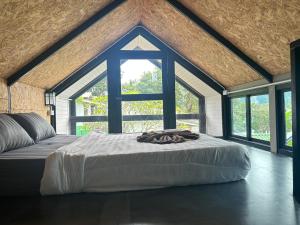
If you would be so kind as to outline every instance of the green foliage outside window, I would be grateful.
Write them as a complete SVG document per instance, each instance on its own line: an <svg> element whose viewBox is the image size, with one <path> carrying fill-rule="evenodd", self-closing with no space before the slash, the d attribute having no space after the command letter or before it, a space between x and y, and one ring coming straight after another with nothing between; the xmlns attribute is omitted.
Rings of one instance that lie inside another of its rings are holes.
<svg viewBox="0 0 300 225"><path fill-rule="evenodd" d="M251 126L251 137L256 139L268 141L270 140L270 136L269 113L269 102L268 95L261 95L257 96L250 96ZM245 137L247 136L246 117L246 97L242 97L238 98L234 98L231 100L232 110L232 134L240 136Z"/></svg>
<svg viewBox="0 0 300 225"><path fill-rule="evenodd" d="M269 99L268 95L261 95L257 96L251 96L250 100L251 104L250 106L251 112L251 137L254 138L267 141L270 141L270 133L269 112Z"/></svg>
<svg viewBox="0 0 300 225"><path fill-rule="evenodd" d="M176 114L198 114L199 116L199 99L189 91L176 81L175 85L175 89L176 107ZM176 122L176 127L179 129L185 129L190 130L194 132L199 132L199 119L191 119L187 120L183 119L177 119Z"/></svg>
<svg viewBox="0 0 300 225"><path fill-rule="evenodd" d="M105 78L98 83L81 96L76 99L76 111L82 111L76 116L97 116L102 115L107 116L108 112L107 79ZM139 80L131 80L128 82L122 84L122 92L128 94L145 94L162 93L162 71L157 67L152 71L147 71L141 76ZM150 100L148 101L138 101L122 102L122 115L163 115L163 100L156 100L154 101ZM176 100L176 114L199 114L199 105L198 98L179 84L176 82L175 90ZM163 129L163 120L145 120L143 121L123 121L123 132L139 132L151 130ZM97 131L108 132L108 122L91 123L86 122L84 123L77 123L76 128L76 135L86 135L91 131L96 129ZM195 131L199 131L199 120L184 120L177 123L178 128L187 129L191 129Z"/></svg>
<svg viewBox="0 0 300 225"><path fill-rule="evenodd" d="M289 90L288 92L284 92L284 97L285 115L285 127L286 135L285 133L286 139L285 144L288 146L292 147L293 144L292 139L292 114L291 97L291 93Z"/></svg>
<svg viewBox="0 0 300 225"><path fill-rule="evenodd" d="M232 110L232 133L235 135L246 137L246 98L244 97L240 98L234 98L231 100Z"/></svg>

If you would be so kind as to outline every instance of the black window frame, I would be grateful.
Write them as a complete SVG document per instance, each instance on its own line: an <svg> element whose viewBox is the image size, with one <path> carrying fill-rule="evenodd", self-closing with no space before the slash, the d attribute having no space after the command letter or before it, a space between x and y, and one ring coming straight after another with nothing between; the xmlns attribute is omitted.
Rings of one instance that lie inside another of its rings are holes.
<svg viewBox="0 0 300 225"><path fill-rule="evenodd" d="M178 116L178 119L192 119L196 118L200 120L199 125L199 132L202 133L206 133L206 114L205 101L205 97L202 95L197 91L187 84L184 80L179 77L175 75L175 78L176 82L177 82L188 91L192 93L194 96L198 98L199 112L199 117L195 117L197 116L194 114L176 114L176 116L176 120ZM176 109L175 108L175 113L176 113ZM175 100L176 102L176 99Z"/></svg>
<svg viewBox="0 0 300 225"><path fill-rule="evenodd" d="M230 96L229 106L230 112L229 119L230 117L229 130L229 139L256 147L260 148L264 150L270 151L270 141L267 141L255 138L252 137L251 120L251 100L250 100L252 96L256 96L265 95L269 96L268 90L263 88L264 89L252 91ZM241 97L245 97L246 99L246 106L245 104L246 110L246 137L241 136L233 134L232 131L232 122L233 124L232 117L232 99L236 98L240 98Z"/></svg>
<svg viewBox="0 0 300 225"><path fill-rule="evenodd" d="M241 139L245 140L249 139L247 138L248 130L248 125L247 112L248 114L247 109L247 97L245 96L236 96L231 98L230 99L229 103L230 102L229 106L230 110L230 136L232 137ZM237 98L245 98L245 106L246 116L245 114L246 118L245 117L246 121L246 136L242 136L234 134L233 133L233 122L232 117L233 119L232 100Z"/></svg>
<svg viewBox="0 0 300 225"><path fill-rule="evenodd" d="M286 85L281 85L276 87L276 92L277 100L276 105L277 109L277 118L278 134L278 138L277 142L278 146L278 151L281 155L282 154L289 156L293 156L293 147L289 146L286 145L286 132L285 113L285 108L284 93L287 92L291 92L290 84L284 84Z"/></svg>
<svg viewBox="0 0 300 225"><path fill-rule="evenodd" d="M123 50L121 49L118 56L118 61L121 68L122 62L135 59L140 60L148 60L161 69L162 73L162 93L142 94L122 94L122 86L120 86L121 90L121 102L120 100L121 108L121 121L122 119L121 128L123 134L123 121L128 121L125 119L127 115L122 115L122 102L133 101L151 101L158 100L163 101L163 107L165 105L164 96L164 86L167 85L165 80L163 78L167 73L165 65L166 61L166 56L163 52L159 51L139 50L136 49L132 50ZM139 121L138 117L142 120L156 120L153 118L157 118L159 120L163 120L163 126L166 130L168 126L166 123L166 118L163 116L165 114L164 107L163 108L163 115L142 115L133 116L131 121ZM157 62L158 59L162 63ZM120 81L121 83L121 76Z"/></svg>
<svg viewBox="0 0 300 225"><path fill-rule="evenodd" d="M156 120L162 118L164 122L164 129L169 129L176 128L176 116L179 118L194 119L196 114L187 115L179 114L176 115L175 82L178 80L175 74L175 61L194 75L199 76L199 71L167 48L166 46L147 34L147 32L142 32L130 36L129 38L123 39L112 48L107 55L107 57L103 58L99 63L107 61L107 70L85 86L72 96L71 95L70 108L70 114L71 134L76 134L76 122L100 122L108 121L108 133L122 133L122 121ZM121 61L131 60L129 59L146 59L157 65L156 59L161 60L162 78L162 94L121 94L121 84L120 71ZM76 98L80 96L86 91L100 81L103 77L107 77L108 101L108 116L76 116ZM147 100L163 100L163 115L140 115L122 116L122 112L121 105L122 101L144 101ZM191 88L188 84L181 82L180 84L199 99L199 131L206 134L205 99L206 98ZM160 50L151 51L137 49L129 50L123 50L121 49L138 35L141 35L147 40Z"/></svg>

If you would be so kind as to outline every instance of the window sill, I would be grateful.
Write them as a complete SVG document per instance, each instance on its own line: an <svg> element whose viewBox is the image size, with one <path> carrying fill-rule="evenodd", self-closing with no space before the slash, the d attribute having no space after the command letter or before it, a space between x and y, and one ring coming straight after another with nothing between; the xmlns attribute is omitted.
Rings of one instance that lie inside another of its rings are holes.
<svg viewBox="0 0 300 225"><path fill-rule="evenodd" d="M293 153L291 149L283 148L279 148L278 151L279 154L285 155L291 157L293 157Z"/></svg>
<svg viewBox="0 0 300 225"><path fill-rule="evenodd" d="M243 144L253 147L255 147L263 150L270 151L270 146L269 144L259 143L261 142L250 141L243 139L235 137L229 137L229 140L237 142Z"/></svg>

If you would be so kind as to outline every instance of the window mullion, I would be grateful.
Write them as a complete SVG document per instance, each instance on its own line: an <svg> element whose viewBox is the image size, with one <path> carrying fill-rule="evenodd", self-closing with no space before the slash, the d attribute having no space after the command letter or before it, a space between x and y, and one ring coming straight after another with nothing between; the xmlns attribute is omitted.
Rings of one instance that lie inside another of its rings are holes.
<svg viewBox="0 0 300 225"><path fill-rule="evenodd" d="M250 141L251 141L251 137L252 139L251 134L251 108L250 95L249 95L247 96L246 97L246 130L247 128L246 132L247 140Z"/></svg>
<svg viewBox="0 0 300 225"><path fill-rule="evenodd" d="M169 54L164 56L162 68L163 84L163 92L164 100L163 104L164 120L164 128L167 129L175 129L176 127L176 113L175 92L175 63L173 57Z"/></svg>
<svg viewBox="0 0 300 225"><path fill-rule="evenodd" d="M122 123L121 98L121 88L120 67L120 59L115 55L117 54L112 54L107 60L107 77L108 99L108 121L109 133L122 133Z"/></svg>

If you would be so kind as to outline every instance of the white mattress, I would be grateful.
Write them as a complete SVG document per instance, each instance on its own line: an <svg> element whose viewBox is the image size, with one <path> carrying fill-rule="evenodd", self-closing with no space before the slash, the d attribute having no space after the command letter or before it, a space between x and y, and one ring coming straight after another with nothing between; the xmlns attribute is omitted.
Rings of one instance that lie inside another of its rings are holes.
<svg viewBox="0 0 300 225"><path fill-rule="evenodd" d="M140 143L136 141L137 134L125 134L109 135L93 133L88 136L79 138L74 142L59 149L47 158L43 177L41 183L41 195L86 192L101 192L122 191L146 189L158 188L172 186L179 186L201 184L219 183L239 180L245 178L251 166L247 150L241 145L205 135L201 134L199 139L176 144L167 144L163 145L147 143Z"/></svg>

